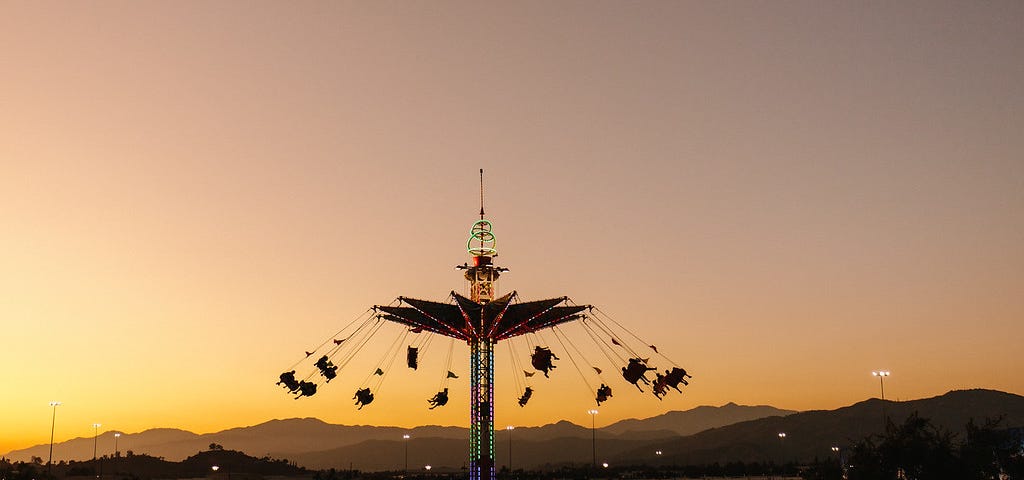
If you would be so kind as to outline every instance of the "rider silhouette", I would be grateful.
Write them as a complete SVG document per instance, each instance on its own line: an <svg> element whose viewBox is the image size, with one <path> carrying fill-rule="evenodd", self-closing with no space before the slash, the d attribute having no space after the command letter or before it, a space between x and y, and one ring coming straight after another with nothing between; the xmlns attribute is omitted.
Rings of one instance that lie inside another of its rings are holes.
<svg viewBox="0 0 1024 480"><path fill-rule="evenodd" d="M321 375L327 378L327 382L334 378L336 378L337 374L336 372L338 367L336 366L329 360L327 355L323 355L314 365L320 370Z"/></svg>
<svg viewBox="0 0 1024 480"><path fill-rule="evenodd" d="M303 396L311 396L315 394L317 390L317 386L313 382L301 381L298 385L299 395L294 398L297 399Z"/></svg>
<svg viewBox="0 0 1024 480"><path fill-rule="evenodd" d="M643 391L637 382L642 381L646 384L650 384L649 380L644 376L647 371L657 370L655 368L647 366L642 359L636 358L630 358L627 366L622 368L622 374L625 379L636 386L642 393Z"/></svg>
<svg viewBox="0 0 1024 480"><path fill-rule="evenodd" d="M293 393L299 390L300 386L298 382L295 377L295 370L290 370L292 371L282 373L279 378L281 379L275 384L280 385L284 384L284 387L288 389L288 391Z"/></svg>
<svg viewBox="0 0 1024 480"><path fill-rule="evenodd" d="M369 388L358 389L353 398L356 399L355 405L359 405L358 411L364 406L367 405L373 401L374 397Z"/></svg>
<svg viewBox="0 0 1024 480"><path fill-rule="evenodd" d="M531 362L535 369L543 371L545 377L549 377L548 372L552 369L557 368L552 364L552 360L559 360L559 358L552 353L548 348L536 346L534 352L531 356Z"/></svg>
<svg viewBox="0 0 1024 480"><path fill-rule="evenodd" d="M600 387L597 389L597 393L596 400L599 407L602 402L608 401L608 398L612 396L612 391L610 387L602 383Z"/></svg>
<svg viewBox="0 0 1024 480"><path fill-rule="evenodd" d="M533 391L531 387L526 387L524 392L522 396L518 400L519 405L522 407L526 405L526 404L532 396Z"/></svg>
<svg viewBox="0 0 1024 480"><path fill-rule="evenodd" d="M685 378L688 377L692 378L692 376L688 375L685 369L674 367L671 371L667 370L664 372L666 373L665 378L666 385L671 387L682 393L678 386L681 383L685 385L689 385Z"/></svg>
<svg viewBox="0 0 1024 480"><path fill-rule="evenodd" d="M439 392L432 398L427 401L432 405L428 409L433 409L439 406L444 406L448 401L448 389L446 386L443 391Z"/></svg>

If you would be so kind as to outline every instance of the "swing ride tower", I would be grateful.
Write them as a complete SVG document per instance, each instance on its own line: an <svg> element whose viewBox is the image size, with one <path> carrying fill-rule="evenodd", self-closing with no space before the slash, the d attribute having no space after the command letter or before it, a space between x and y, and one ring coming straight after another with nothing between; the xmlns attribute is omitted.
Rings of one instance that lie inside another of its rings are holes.
<svg viewBox="0 0 1024 480"><path fill-rule="evenodd" d="M407 327L384 356L393 360L407 334L436 334L467 343L470 351L470 417L469 480L495 480L494 413L495 349L499 342L519 336L538 337L542 330L552 330L559 337L559 325L580 320L590 320L579 323L598 344L599 350L614 364L628 363L622 370L624 379L638 387L637 381L652 385L643 373L653 370L639 352L625 343L627 336L631 336L673 364L667 357L593 306L574 304L566 296L523 302L515 291L498 296L497 281L506 268L494 265L496 239L483 208L483 170L481 170L480 217L471 227L466 247L472 261L458 266L467 282L468 296L452 291L444 302L418 299L401 296L389 305L376 305L314 349L280 375L280 381L290 394L299 394L295 398L315 395L318 386L314 381L315 371L297 379L295 367L318 358L314 364L325 383L338 376L337 370L345 367L380 327L384 320ZM383 360L357 390L355 398L359 409L373 401L372 388L378 391L385 373ZM666 386L677 390L689 375L677 365L663 377L659 373L651 389L659 399L666 394ZM533 367L547 374L553 356L547 348L535 344L531 358ZM448 370L437 396L430 400L432 408L447 404L447 378L458 378L450 369L451 351L449 347ZM598 406L611 395L611 389L604 382L601 369L595 366L594 370L601 381L601 388L596 389ZM533 392L528 384L519 399L519 405L524 407ZM415 369L416 348L409 345L409 367ZM380 378L374 386L370 381L376 374ZM591 392L596 390L583 378ZM574 360L570 357L579 372L584 375ZM524 370L523 375L528 378L532 375ZM326 348L326 355L317 356ZM362 323L350 330L362 318Z"/></svg>
<svg viewBox="0 0 1024 480"><path fill-rule="evenodd" d="M469 298L451 291L452 304L400 297L398 306L374 306L380 318L409 326L415 331L427 331L467 342L470 348L470 439L469 458L470 480L492 480L496 479L494 444L494 350L499 341L583 318L582 312L590 307L586 305L566 305L568 297L561 297L537 301L519 302L515 290L498 298L496 288L498 277L508 269L494 265L493 260L497 253L492 225L485 217L483 206L482 173L481 169L481 200L480 219L473 224L466 246L473 262L458 266L464 273L469 289Z"/></svg>
<svg viewBox="0 0 1024 480"><path fill-rule="evenodd" d="M492 479L496 477L495 466L493 422L494 378L494 348L497 340L485 334L472 336L468 341L470 348L470 401L471 415L470 438L470 480ZM496 282L503 269L493 265L495 238L491 230L491 223L484 219L484 212L481 206L481 219L473 225L466 249L473 257L473 264L464 266L466 279L469 283L470 300L482 305L489 303L494 299Z"/></svg>

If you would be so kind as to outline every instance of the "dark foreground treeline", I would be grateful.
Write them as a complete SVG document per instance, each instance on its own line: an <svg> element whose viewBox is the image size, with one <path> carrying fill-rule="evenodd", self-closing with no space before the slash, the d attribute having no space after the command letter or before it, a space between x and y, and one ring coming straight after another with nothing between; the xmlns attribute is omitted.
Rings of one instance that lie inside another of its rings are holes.
<svg viewBox="0 0 1024 480"><path fill-rule="evenodd" d="M101 478L105 480L135 480L201 478L209 478L213 480L259 480L266 477L310 477L312 473L283 459L259 458L251 457L241 452L223 449L220 445L212 444L210 451L200 452L180 462L170 462L160 458L128 451L126 456L105 456L96 460L60 462L47 466L38 456L31 462L12 462L0 458L0 479L13 480L50 480L66 478Z"/></svg>
<svg viewBox="0 0 1024 480"><path fill-rule="evenodd" d="M646 479L767 476L780 477L799 477L809 480L827 480L847 478L851 480L1024 480L1024 428L1003 428L999 420L987 420L981 423L969 422L963 435L951 433L914 413L900 423L888 421L884 434L870 436L840 449L834 457L820 458L808 464L782 464L751 462L680 466L615 465L611 466L564 466L533 470L499 471L500 480L584 479L599 478L639 478ZM207 478L211 480L259 480L284 477L314 480L382 479L464 479L468 477L466 469L402 472L367 472L334 469L312 472L283 460L256 458L212 444L210 451L201 452L180 462L169 462L146 455L107 457L95 461L59 463L46 467L38 457L31 462L11 462L0 458L0 480L53 480L67 478L91 479L101 475L104 480L141 480L191 478Z"/></svg>
<svg viewBox="0 0 1024 480"><path fill-rule="evenodd" d="M1024 428L1002 428L1000 419L988 419L979 424L972 420L967 423L964 437L933 425L931 421L914 413L899 425L888 420L885 434L868 436L840 454L845 461L845 473L850 480L912 479L927 480L999 480L1024 479ZM809 479L824 479L843 478L839 462L813 465L804 472L803 477Z"/></svg>

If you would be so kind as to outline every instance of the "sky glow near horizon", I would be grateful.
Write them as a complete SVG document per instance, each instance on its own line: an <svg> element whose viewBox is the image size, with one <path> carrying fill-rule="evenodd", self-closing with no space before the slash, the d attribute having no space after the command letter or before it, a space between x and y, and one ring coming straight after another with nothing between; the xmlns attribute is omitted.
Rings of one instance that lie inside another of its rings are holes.
<svg viewBox="0 0 1024 480"><path fill-rule="evenodd" d="M377 356L367 354L313 398L294 400L274 384L278 374L366 308L404 296L440 300L465 284L454 265L466 262L465 241L478 209L477 168L486 169L487 212L498 238L501 292L516 290L527 300L565 295L598 306L695 375L689 389L659 401L610 375L616 395L600 408L596 424L730 402L803 410L835 408L879 395L873 370L886 369L885 397L911 399L977 386L1024 394L1024 362L1019 361L1024 308L1024 3L898 2L574 2L485 5L466 3L223 2L214 4L6 2L0 8L0 305L6 367L0 423L0 453L49 441L52 400L58 400L55 440L91 436L93 422L124 433L169 426L204 433L281 418L316 417L335 424L468 425L468 348L457 344L450 405L428 412L426 401L437 389L441 358L429 350L419 371L394 371L373 404L357 412L350 398ZM593 400L565 355L550 379L534 380L535 395L526 409L516 405L507 349L498 345L496 425L541 425L564 419L587 425Z"/></svg>

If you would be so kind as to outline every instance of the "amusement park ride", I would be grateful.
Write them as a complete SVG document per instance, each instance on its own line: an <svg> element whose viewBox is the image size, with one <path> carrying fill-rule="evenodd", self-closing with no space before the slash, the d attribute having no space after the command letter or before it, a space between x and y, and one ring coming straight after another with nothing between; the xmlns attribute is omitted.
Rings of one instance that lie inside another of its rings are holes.
<svg viewBox="0 0 1024 480"><path fill-rule="evenodd" d="M648 365L649 358L642 358L616 330L641 340L592 305L576 305L567 297L521 302L516 291L498 297L496 283L500 275L509 269L494 265L496 239L483 208L483 172L481 168L481 198L480 219L473 224L466 247L473 261L458 266L468 283L469 298L451 291L448 303L399 297L390 305L373 307L293 365L290 371L281 374L279 383L299 397L315 395L318 384L309 380L318 374L326 383L337 377L337 370L344 367L387 320L407 327L391 348L374 372L369 375L353 398L360 409L373 401L373 396L409 334L435 334L466 342L470 349L470 417L469 480L492 480L496 478L494 443L494 371L495 349L499 341L535 334L546 329L557 329L558 325L580 320L591 338L599 341L600 349L608 359L626 363L621 370L622 377L642 391L638 381L650 386L659 399L665 395L670 387L680 391L680 384L687 385L688 373L659 352L655 346L642 343L675 366L663 375ZM558 358L547 347L535 346L531 358L531 365L546 376ZM441 385L443 389L429 401L432 409L447 404L448 380L457 377L451 370L451 348L449 348L446 373ZM317 368L300 380L296 379L294 369L325 347L329 349L312 365ZM429 343L428 339L407 347L407 363L410 368L417 369L417 354ZM598 405L611 396L611 388L602 382L595 391ZM519 406L525 406L534 390L526 385L519 400ZM358 323L358 327L342 338L337 337ZM656 378L648 379L645 374L654 370ZM600 378L601 368L592 367ZM523 370L526 378L534 374Z"/></svg>

